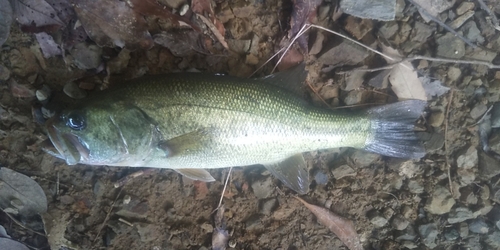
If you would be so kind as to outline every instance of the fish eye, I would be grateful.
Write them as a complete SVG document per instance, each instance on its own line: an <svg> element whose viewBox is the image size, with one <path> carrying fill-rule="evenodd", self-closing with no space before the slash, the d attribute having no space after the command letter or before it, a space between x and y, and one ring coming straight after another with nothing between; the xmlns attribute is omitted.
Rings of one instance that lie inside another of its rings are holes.
<svg viewBox="0 0 500 250"><path fill-rule="evenodd" d="M67 121L66 123L71 129L76 130L82 130L86 127L86 123L85 119L82 114L76 113L70 113L67 117Z"/></svg>

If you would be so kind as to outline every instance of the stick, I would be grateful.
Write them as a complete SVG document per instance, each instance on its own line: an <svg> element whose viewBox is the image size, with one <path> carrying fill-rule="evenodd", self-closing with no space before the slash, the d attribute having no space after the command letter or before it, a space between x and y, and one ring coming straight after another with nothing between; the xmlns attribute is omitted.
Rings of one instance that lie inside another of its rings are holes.
<svg viewBox="0 0 500 250"><path fill-rule="evenodd" d="M232 169L232 167L230 167L227 175L223 189L219 203L216 209L214 209L212 213L213 213L219 209L221 207L223 199L228 183L231 173Z"/></svg>
<svg viewBox="0 0 500 250"><path fill-rule="evenodd" d="M453 197L453 189L451 177L451 173L450 169L451 167L449 163L448 143L447 142L448 136L447 138L448 127L449 113L452 102L454 90L450 89L449 99L446 112L445 118L445 122L444 141L445 159L445 163L447 167L447 171L449 184L450 193L451 193Z"/></svg>

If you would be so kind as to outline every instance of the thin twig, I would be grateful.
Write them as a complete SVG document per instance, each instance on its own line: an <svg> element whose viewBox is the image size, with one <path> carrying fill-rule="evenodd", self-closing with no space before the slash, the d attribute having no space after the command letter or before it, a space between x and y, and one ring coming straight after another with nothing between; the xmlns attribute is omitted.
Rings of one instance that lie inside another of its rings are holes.
<svg viewBox="0 0 500 250"><path fill-rule="evenodd" d="M100 235L100 234L107 222L114 207L114 206L116 203L123 190L123 186L118 193L115 199L112 203L108 211L107 212L106 216L95 238L94 239L92 244L95 244Z"/></svg>
<svg viewBox="0 0 500 250"><path fill-rule="evenodd" d="M417 7L420 12L421 13L428 17L433 21L437 23L442 27L447 30L470 46L474 48L477 48L477 46L450 27L436 17L431 14L425 9L413 0L408 0L410 3Z"/></svg>
<svg viewBox="0 0 500 250"><path fill-rule="evenodd" d="M223 189L219 203L216 209L214 209L212 213L213 213L218 210L221 206L223 201L223 199L230 177L232 171L232 167L230 167L227 175Z"/></svg>
<svg viewBox="0 0 500 250"><path fill-rule="evenodd" d="M448 137L447 138L448 128L448 124L450 108L452 104L453 94L454 93L453 89L450 89L448 104L445 117L445 121L444 140L445 162L447 169L448 178L450 191L453 197L453 189L451 177L451 173L449 161L448 142L447 143Z"/></svg>

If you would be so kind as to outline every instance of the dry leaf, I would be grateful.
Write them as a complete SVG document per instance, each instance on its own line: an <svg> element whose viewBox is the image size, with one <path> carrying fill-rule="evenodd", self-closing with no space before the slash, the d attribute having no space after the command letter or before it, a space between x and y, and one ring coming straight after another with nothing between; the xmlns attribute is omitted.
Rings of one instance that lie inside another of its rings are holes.
<svg viewBox="0 0 500 250"><path fill-rule="evenodd" d="M169 20L174 26L179 27L185 26L190 27L199 32L202 31L188 19L186 17L178 15L173 13L171 9L165 6L161 5L155 0L130 0L126 1L130 8L134 10L134 11L143 15L153 15L166 20Z"/></svg>
<svg viewBox="0 0 500 250"><path fill-rule="evenodd" d="M353 222L337 215L336 215L327 209L314 205L308 203L298 197L294 197L301 202L317 217L319 222L325 226L331 231L351 250L364 250L360 242L359 237L355 229Z"/></svg>
<svg viewBox="0 0 500 250"><path fill-rule="evenodd" d="M11 1L14 12L17 20L21 25L26 26L42 27L43 26L50 26L54 25L60 27L66 24L61 20L57 14L57 10L47 2L44 0L17 0L15 1Z"/></svg>
<svg viewBox="0 0 500 250"><path fill-rule="evenodd" d="M193 181L194 188L195 190L194 199L197 200L201 200L205 198L209 192L206 182L202 181Z"/></svg>
<svg viewBox="0 0 500 250"><path fill-rule="evenodd" d="M224 36L225 32L225 29L222 23L217 19L215 14L211 5L211 1L205 0L193 0L191 3L191 8L193 12L197 14L197 16L212 32L218 41L222 44L224 48L229 50L228 44L225 40Z"/></svg>
<svg viewBox="0 0 500 250"><path fill-rule="evenodd" d="M389 74L389 81L392 85L392 89L399 99L411 99L422 100L427 101L426 93L418 76L417 72L413 66L410 62L401 62L393 67ZM391 56L395 60L385 59L389 63L394 63L402 58L401 54L395 49L384 45L381 45L384 54Z"/></svg>
<svg viewBox="0 0 500 250"><path fill-rule="evenodd" d="M43 213L47 211L47 200L44 192L38 183L29 177L25 175L4 167L0 167L0 208L5 209L3 210L9 209L16 212L21 215L29 217L30 216ZM0 248L1 250L6 248Z"/></svg>
<svg viewBox="0 0 500 250"><path fill-rule="evenodd" d="M75 0L74 7L80 21L91 39L101 46L114 47L112 46L124 47L130 50L135 50L140 48L144 49L148 49L152 47L154 43L147 29L147 24L144 18L137 12L133 10L124 2L112 0Z"/></svg>
<svg viewBox="0 0 500 250"><path fill-rule="evenodd" d="M293 0L293 9L291 15L290 26L290 30L288 36L290 39L296 36L303 27L309 23L316 17L316 10L319 5L323 1L315 0ZM308 53L308 34L304 34L298 38L297 42L299 46L303 52Z"/></svg>

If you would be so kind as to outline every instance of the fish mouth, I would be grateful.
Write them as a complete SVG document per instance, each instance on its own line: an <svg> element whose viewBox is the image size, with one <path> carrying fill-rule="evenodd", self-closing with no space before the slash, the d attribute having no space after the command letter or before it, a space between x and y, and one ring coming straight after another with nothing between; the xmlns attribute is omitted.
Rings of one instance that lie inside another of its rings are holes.
<svg viewBox="0 0 500 250"><path fill-rule="evenodd" d="M68 165L74 165L78 163L86 163L89 159L90 151L85 143L82 142L78 136L71 133L65 133L60 131L55 124L57 118L53 117L47 121L46 126L47 132L49 139L45 140L42 144L42 150L58 158L65 160Z"/></svg>

